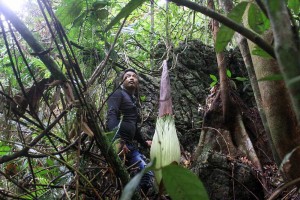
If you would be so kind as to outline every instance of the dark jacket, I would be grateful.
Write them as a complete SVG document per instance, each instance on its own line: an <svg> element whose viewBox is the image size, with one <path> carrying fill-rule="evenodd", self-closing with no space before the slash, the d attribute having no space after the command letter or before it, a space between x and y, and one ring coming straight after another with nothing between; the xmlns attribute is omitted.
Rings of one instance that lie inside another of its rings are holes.
<svg viewBox="0 0 300 200"><path fill-rule="evenodd" d="M109 97L108 102L107 125L108 130L111 131L116 128L118 130L114 139L120 138L126 142L130 143L135 139L144 146L147 146L146 142L143 139L137 125L139 117L137 104L136 102L136 98L128 93L125 89L119 88Z"/></svg>

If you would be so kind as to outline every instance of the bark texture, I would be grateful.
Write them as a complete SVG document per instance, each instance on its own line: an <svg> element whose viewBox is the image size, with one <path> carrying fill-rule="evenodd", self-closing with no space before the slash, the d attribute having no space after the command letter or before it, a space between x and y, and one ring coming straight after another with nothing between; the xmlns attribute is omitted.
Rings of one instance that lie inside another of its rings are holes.
<svg viewBox="0 0 300 200"><path fill-rule="evenodd" d="M299 123L300 119L300 89L299 85L300 81L300 71L299 64L300 66L299 47L299 42L298 33L294 33L292 29L290 15L286 3L283 1L275 1L265 0L269 18L271 23L274 36L274 42L275 54L281 71L283 76L291 98L294 108Z"/></svg>
<svg viewBox="0 0 300 200"><path fill-rule="evenodd" d="M269 127L272 141L277 152L279 160L277 164L279 165L285 156L297 147L299 146L300 138L300 132L299 125L297 121L296 114L293 109L291 98L286 86L283 80L267 80L265 81L258 81L259 89L261 93L263 107ZM280 74L280 69L278 63L275 59L269 58L265 58L254 55L252 55L252 60L254 65L254 69L258 80ZM294 178L299 177L300 170L296 163L291 162L288 164L293 164L291 168L285 170L286 175L290 178ZM264 35L265 40L272 44L273 39L273 35L271 31L267 31ZM255 48L255 44L249 41L250 52ZM298 158L300 155L298 150L294 152L293 157Z"/></svg>

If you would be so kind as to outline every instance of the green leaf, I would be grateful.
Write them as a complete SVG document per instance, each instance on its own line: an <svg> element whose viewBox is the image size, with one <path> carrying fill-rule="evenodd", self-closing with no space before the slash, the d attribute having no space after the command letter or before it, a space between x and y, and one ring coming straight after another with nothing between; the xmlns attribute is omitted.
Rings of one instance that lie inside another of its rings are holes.
<svg viewBox="0 0 300 200"><path fill-rule="evenodd" d="M57 11L56 14L58 17L62 25L65 26L70 24L75 21L75 20L80 14L83 8L83 4L82 1L74 0L70 0L72 1L67 1L66 0L65 5L60 6Z"/></svg>
<svg viewBox="0 0 300 200"><path fill-rule="evenodd" d="M11 148L12 147L7 146L0 146L0 156L3 156L8 154L9 152L10 154Z"/></svg>
<svg viewBox="0 0 300 200"><path fill-rule="evenodd" d="M218 81L216 76L211 74L210 73L210 78L215 82L217 82Z"/></svg>
<svg viewBox="0 0 300 200"><path fill-rule="evenodd" d="M214 81L214 83L213 81L210 85L210 87L216 86L215 85L218 83Z"/></svg>
<svg viewBox="0 0 300 200"><path fill-rule="evenodd" d="M130 181L125 187L122 193L120 200L131 200L134 193L134 192L138 186L140 182L142 177L145 173L145 170L143 170L140 172L131 179Z"/></svg>
<svg viewBox="0 0 300 200"><path fill-rule="evenodd" d="M283 76L280 74L272 74L274 75L270 75L262 78L257 81L274 81L283 80Z"/></svg>
<svg viewBox="0 0 300 200"><path fill-rule="evenodd" d="M259 34L261 34L270 28L270 22L268 19L257 5L251 2L248 14L248 23L251 29Z"/></svg>
<svg viewBox="0 0 300 200"><path fill-rule="evenodd" d="M229 42L230 42L234 34L234 31L226 26L222 24L217 34L216 42L215 47L216 52L218 53L224 50ZM232 10L228 15L229 18L237 23L241 23L242 17L245 11L248 2L242 2L232 9Z"/></svg>
<svg viewBox="0 0 300 200"><path fill-rule="evenodd" d="M46 162L48 166L50 166L54 165L54 161L51 159L47 159Z"/></svg>
<svg viewBox="0 0 300 200"><path fill-rule="evenodd" d="M116 132L116 130L112 130L114 131L106 132L104 133L110 142L111 141L115 138L114 137Z"/></svg>
<svg viewBox="0 0 300 200"><path fill-rule="evenodd" d="M226 71L227 77L231 78L232 74L230 70L227 69Z"/></svg>
<svg viewBox="0 0 300 200"><path fill-rule="evenodd" d="M288 9L289 7L292 11L293 9L294 14L298 15L299 13L300 5L300 1L298 0L288 0Z"/></svg>
<svg viewBox="0 0 300 200"><path fill-rule="evenodd" d="M40 177L39 176L38 181L42 184L43 184L47 185L49 182L46 178Z"/></svg>
<svg viewBox="0 0 300 200"><path fill-rule="evenodd" d="M46 174L47 175L52 174L52 173L56 171L56 170L55 168L47 169L46 169L42 167L36 167L34 170L35 173L37 177L39 177L44 178Z"/></svg>
<svg viewBox="0 0 300 200"><path fill-rule="evenodd" d="M29 194L24 194L26 195L21 195L20 198L28 200L32 200L34 196L33 194L33 196Z"/></svg>
<svg viewBox="0 0 300 200"><path fill-rule="evenodd" d="M31 65L37 68L39 68L39 69L44 71L48 69L47 68L43 62L39 59L35 58L32 58L30 64Z"/></svg>
<svg viewBox="0 0 300 200"><path fill-rule="evenodd" d="M144 95L142 96L140 96L140 100L143 102L145 102L146 98L146 96Z"/></svg>
<svg viewBox="0 0 300 200"><path fill-rule="evenodd" d="M123 18L127 16L133 12L136 8L143 4L146 0L131 0L118 14L109 24L106 28L105 31L106 32L110 29L116 24Z"/></svg>
<svg viewBox="0 0 300 200"><path fill-rule="evenodd" d="M233 79L237 79L235 80L243 82L249 79L246 79L248 78L243 77L236 77Z"/></svg>
<svg viewBox="0 0 300 200"><path fill-rule="evenodd" d="M252 51L252 54L258 56L265 58L272 58L272 56L271 56L266 52L258 46L256 45Z"/></svg>
<svg viewBox="0 0 300 200"><path fill-rule="evenodd" d="M163 183L168 193L171 197L174 200L180 200L184 199L191 200L204 200L209 199L206 191L202 183L197 176L190 171L189 170L177 165L171 164L167 166L162 168Z"/></svg>
<svg viewBox="0 0 300 200"><path fill-rule="evenodd" d="M95 14L98 19L103 19L107 18L109 14L108 10L104 9L100 9L100 10L95 11Z"/></svg>
<svg viewBox="0 0 300 200"><path fill-rule="evenodd" d="M72 25L74 26L72 27L80 27L83 23L86 18L87 14L88 13L85 12L81 13L78 17L74 18L76 19L74 20Z"/></svg>
<svg viewBox="0 0 300 200"><path fill-rule="evenodd" d="M138 186L140 182L143 175L150 170L152 170L155 162L155 160L151 162L146 166L146 167L132 178L126 185L122 193L120 200L131 200L134 193L134 192Z"/></svg>
<svg viewBox="0 0 300 200"><path fill-rule="evenodd" d="M93 9L95 10L100 9L108 5L108 1L96 0L98 1L95 1L92 5Z"/></svg>

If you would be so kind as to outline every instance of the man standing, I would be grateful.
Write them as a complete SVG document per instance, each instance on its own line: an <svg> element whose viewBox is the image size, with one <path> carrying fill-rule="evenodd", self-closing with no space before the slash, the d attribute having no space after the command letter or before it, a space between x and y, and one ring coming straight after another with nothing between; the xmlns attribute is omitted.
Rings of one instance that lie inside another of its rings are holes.
<svg viewBox="0 0 300 200"><path fill-rule="evenodd" d="M122 75L122 80L123 82L120 88L119 88L109 97L108 102L107 127L109 131L116 130L116 134L113 140L115 141L118 140L120 145L119 152L116 152L125 157L125 165L130 166L135 165L138 169L136 170L140 171L145 168L146 164L142 154L138 150L132 140L137 140L140 144L146 147L151 147L151 141L149 140L145 141L137 127L139 117L138 113L137 100L135 95L138 89L139 83L137 74L135 70L131 69L126 69ZM142 178L140 186L144 193L146 194L149 188L152 187L152 179L153 175L152 172L147 172Z"/></svg>

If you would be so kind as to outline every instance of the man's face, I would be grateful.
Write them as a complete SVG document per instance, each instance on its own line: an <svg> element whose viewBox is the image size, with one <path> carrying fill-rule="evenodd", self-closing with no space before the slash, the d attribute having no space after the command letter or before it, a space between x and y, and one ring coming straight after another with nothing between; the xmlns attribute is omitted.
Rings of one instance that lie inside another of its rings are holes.
<svg viewBox="0 0 300 200"><path fill-rule="evenodd" d="M123 77L124 77L123 80L124 80L123 85L125 89L130 90L136 89L138 86L138 78L137 74L133 73L135 72L129 71L125 73Z"/></svg>

